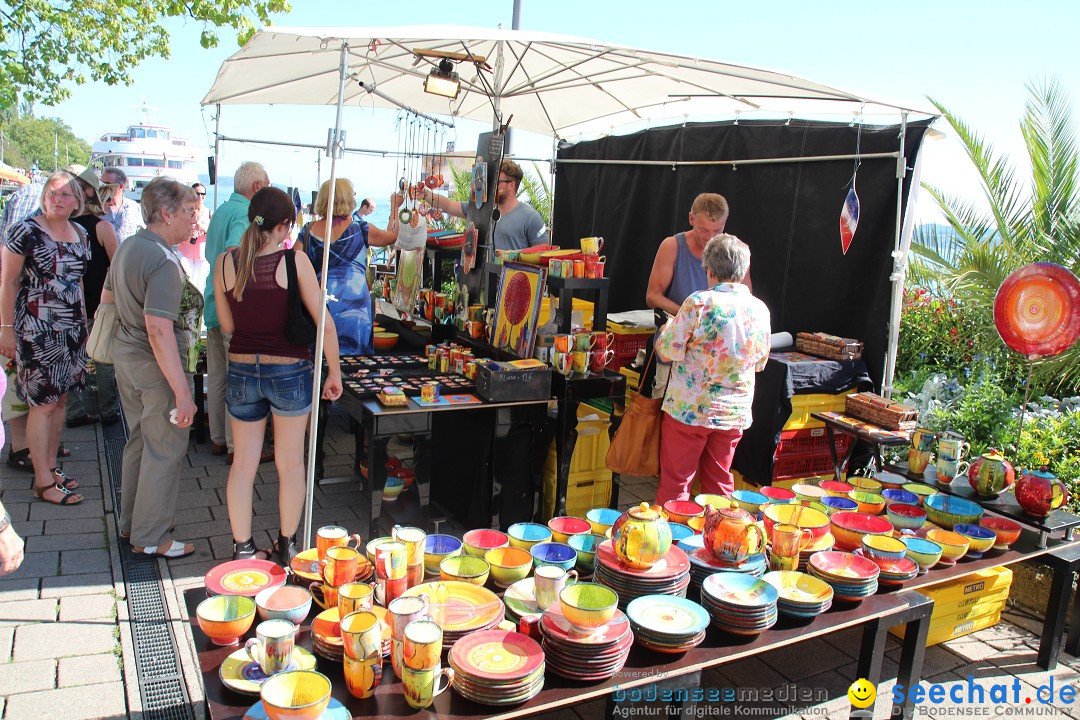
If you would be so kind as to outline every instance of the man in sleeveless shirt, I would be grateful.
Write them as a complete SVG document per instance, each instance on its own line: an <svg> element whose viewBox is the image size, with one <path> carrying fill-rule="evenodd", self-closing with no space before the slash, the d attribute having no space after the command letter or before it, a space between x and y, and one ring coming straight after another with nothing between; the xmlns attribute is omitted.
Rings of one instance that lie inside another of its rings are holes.
<svg viewBox="0 0 1080 720"><path fill-rule="evenodd" d="M683 302L691 293L708 289L709 285L702 264L702 254L706 245L711 238L724 232L729 213L728 203L724 197L715 193L702 193L695 198L689 213L690 230L678 233L663 240L657 251L647 287L646 298L647 307L663 310L672 316L677 314ZM657 362L651 397L664 397L670 366L665 363ZM749 271L741 282L752 289Z"/></svg>

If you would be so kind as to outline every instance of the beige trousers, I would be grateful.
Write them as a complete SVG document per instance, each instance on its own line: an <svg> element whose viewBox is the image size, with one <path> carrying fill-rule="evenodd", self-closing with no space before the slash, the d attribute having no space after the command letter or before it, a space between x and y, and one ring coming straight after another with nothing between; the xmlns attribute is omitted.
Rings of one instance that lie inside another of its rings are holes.
<svg viewBox="0 0 1080 720"><path fill-rule="evenodd" d="M219 326L208 330L207 337L207 381L206 385L208 417L211 441L219 445L226 445L229 451L233 451L232 428L227 416L226 395L229 345L230 337L223 332Z"/></svg>

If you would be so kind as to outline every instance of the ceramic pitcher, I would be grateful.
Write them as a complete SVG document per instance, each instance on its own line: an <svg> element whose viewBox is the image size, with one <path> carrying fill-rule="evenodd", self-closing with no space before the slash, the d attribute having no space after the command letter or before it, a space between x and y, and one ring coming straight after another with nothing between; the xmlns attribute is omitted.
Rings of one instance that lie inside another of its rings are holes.
<svg viewBox="0 0 1080 720"><path fill-rule="evenodd" d="M1051 473L1048 467L1044 466L1039 470L1021 470L1021 479L1016 483L1015 495L1017 502L1025 512L1039 518L1045 518L1052 511L1064 505L1068 498L1068 493L1064 484Z"/></svg>
<svg viewBox="0 0 1080 720"><path fill-rule="evenodd" d="M716 510L710 506L706 509L704 533L704 545L721 561L734 564L741 563L751 556L761 553L765 549L766 540L764 532L747 511L736 508Z"/></svg>
<svg viewBox="0 0 1080 720"><path fill-rule="evenodd" d="M969 483L978 494L985 497L995 497L1001 492L1012 486L1015 480L1014 467L996 450L992 449L982 455L971 464L968 471Z"/></svg>
<svg viewBox="0 0 1080 720"><path fill-rule="evenodd" d="M665 556L673 543L669 524L659 508L650 508L647 503L642 503L639 507L632 508L622 515L612 528L612 537L615 551L624 564L634 569L648 569Z"/></svg>

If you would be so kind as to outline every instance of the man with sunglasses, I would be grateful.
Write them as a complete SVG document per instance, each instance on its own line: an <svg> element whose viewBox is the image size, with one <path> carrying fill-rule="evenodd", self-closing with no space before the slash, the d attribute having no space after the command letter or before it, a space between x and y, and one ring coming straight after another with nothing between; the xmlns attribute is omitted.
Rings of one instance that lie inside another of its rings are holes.
<svg viewBox="0 0 1080 720"><path fill-rule="evenodd" d="M114 227L118 240L122 243L126 238L145 227L139 204L124 195L128 176L119 167L107 167L101 171L101 182L112 189L112 194L105 202L103 208L105 212L104 219L108 220Z"/></svg>

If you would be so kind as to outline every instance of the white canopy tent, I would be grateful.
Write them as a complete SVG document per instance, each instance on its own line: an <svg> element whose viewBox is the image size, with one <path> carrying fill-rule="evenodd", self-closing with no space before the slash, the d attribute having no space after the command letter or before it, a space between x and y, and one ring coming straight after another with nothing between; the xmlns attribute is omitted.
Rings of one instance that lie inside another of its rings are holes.
<svg viewBox="0 0 1080 720"><path fill-rule="evenodd" d="M841 114L851 118L893 117L905 126L910 114L932 118L936 111L849 92L784 73L701 58L613 45L590 39L550 33L442 25L339 28L268 28L258 31L245 46L225 61L202 104L219 106L225 104L301 104L337 106L336 125L327 146L332 149L331 188L336 177L336 161L343 148L341 122L344 105L409 109L417 112L503 124L513 115L512 127L562 138L640 121L655 122L693 117L765 114L776 117L810 117ZM901 229L904 168L904 132L900 133L897 155L897 212L889 350L884 375L885 390L892 388L904 276L912 229L910 221ZM455 62L462 89L456 100L425 93L424 80L447 57ZM304 543L310 540L314 469L309 464ZM325 286L315 356L321 357L326 294ZM321 379L320 364L315 365L315 423ZM310 432L309 456L314 457L316 432ZM324 253L322 274L325 278L329 253Z"/></svg>

